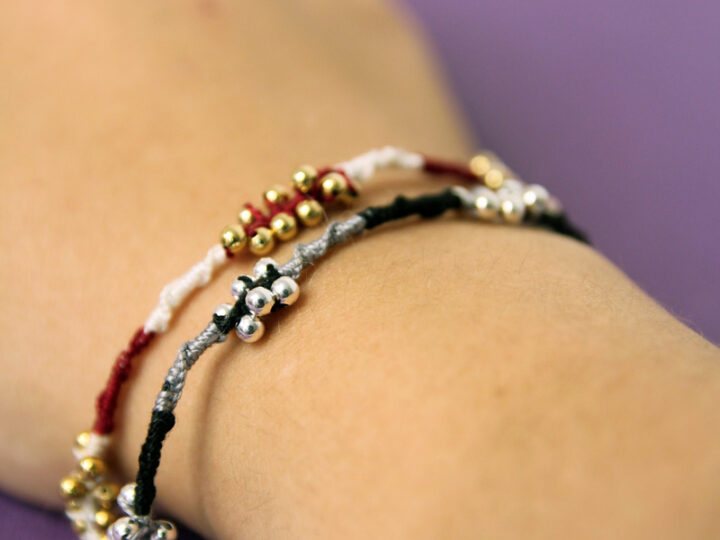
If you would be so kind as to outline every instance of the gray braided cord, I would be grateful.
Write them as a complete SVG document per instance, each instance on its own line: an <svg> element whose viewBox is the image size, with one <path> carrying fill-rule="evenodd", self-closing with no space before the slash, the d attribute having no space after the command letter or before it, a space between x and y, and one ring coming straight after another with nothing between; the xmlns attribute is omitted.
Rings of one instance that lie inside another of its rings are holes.
<svg viewBox="0 0 720 540"><path fill-rule="evenodd" d="M186 378L188 372L204 351L217 342L223 341L225 336L219 331L214 322L210 322L206 328L196 337L184 343L179 350L176 359L166 375L163 387L156 399L154 410L172 412L178 403L184 387Z"/></svg>
<svg viewBox="0 0 720 540"><path fill-rule="evenodd" d="M366 222L362 216L356 214L342 222L331 222L322 236L307 244L299 243L295 246L293 258L278 269L281 274L298 279L302 271L324 255L331 247L345 242L351 238L359 235L365 230Z"/></svg>
<svg viewBox="0 0 720 540"><path fill-rule="evenodd" d="M166 375L162 389L156 399L154 410L159 411L173 412L181 396L189 370L204 352L216 343L224 341L225 337L216 326L214 322L210 322L200 334L182 345L173 364ZM279 273L297 279L303 270L325 255L329 249L359 235L365 230L366 220L357 214L342 222L330 222L322 236L307 244L298 243L295 247L293 257L278 269Z"/></svg>

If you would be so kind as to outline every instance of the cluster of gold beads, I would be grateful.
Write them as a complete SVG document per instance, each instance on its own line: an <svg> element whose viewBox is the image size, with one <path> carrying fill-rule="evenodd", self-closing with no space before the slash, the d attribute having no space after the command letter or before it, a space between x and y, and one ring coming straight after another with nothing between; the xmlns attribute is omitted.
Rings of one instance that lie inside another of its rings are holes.
<svg viewBox="0 0 720 540"><path fill-rule="evenodd" d="M288 204L293 196L293 190L308 196L300 200L291 210L275 212L262 226L254 227L258 220L257 213L246 207L239 211L238 216L239 224L228 225L221 233L221 243L224 249L233 255L239 253L247 247L251 253L261 256L270 253L274 248L277 241L288 241L295 237L299 229L299 224L308 227L314 227L322 222L324 215L323 208L318 199L325 201L339 200L349 204L356 195L345 176L335 171L325 172L321 177L315 168L307 164L298 168L292 175L292 185L289 189L283 186L276 186L264 192L263 198L270 211ZM249 236L246 231L250 226L254 230Z"/></svg>
<svg viewBox="0 0 720 540"><path fill-rule="evenodd" d="M469 168L471 172L489 188L496 191L502 187L506 179L511 178L512 174L508 167L502 161L498 156L489 151L484 151L473 156L469 163Z"/></svg>
<svg viewBox="0 0 720 540"><path fill-rule="evenodd" d="M59 486L61 495L65 501L66 513L71 520L74 532L84 538L106 539L105 531L116 519L115 503L119 490L119 486L107 480L107 466L101 458L91 455L87 455L92 435L88 432L84 432L76 437L74 448L77 459L76 468L72 473L62 479Z"/></svg>

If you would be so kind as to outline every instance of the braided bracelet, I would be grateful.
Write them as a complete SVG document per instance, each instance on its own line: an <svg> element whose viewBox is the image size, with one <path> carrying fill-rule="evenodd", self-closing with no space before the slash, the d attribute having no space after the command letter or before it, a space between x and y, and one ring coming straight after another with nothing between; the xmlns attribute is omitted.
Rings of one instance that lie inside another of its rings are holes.
<svg viewBox="0 0 720 540"><path fill-rule="evenodd" d="M291 198L282 188L274 188L264 193L269 212L267 216L248 203L238 214L243 227L229 226L221 233L221 244L212 248L204 260L194 266L188 273L172 282L163 289L159 303L142 328L138 329L127 346L116 360L106 387L97 399L97 417L92 431L81 433L76 439L73 450L78 468L60 482L61 493L66 500L66 512L76 532L84 539L102 538L102 532L114 519L113 509L118 487L107 479L106 466L102 458L114 426L113 419L120 389L129 376L133 360L149 343L156 334L165 331L172 317L173 311L193 290L209 282L214 270L243 248L249 235L249 250L260 255L272 249L275 235L281 239L289 239L297 230L297 223L287 215L292 211L305 226L316 225L323 217L321 202L328 203L336 199L348 200L357 193L356 184L364 183L379 169L394 167L409 169L422 169L430 173L454 175L464 179L482 181L488 186L501 187L496 193L488 189L476 200L481 216L488 220L500 214L506 222L515 222L521 214L522 197L530 210L543 204L551 207L557 204L541 186L526 186L521 193L508 168L491 153L479 154L473 158L468 166L430 158L387 146L381 150L371 151L347 162L317 171L309 166L300 167L293 176L295 195ZM267 235L263 229L270 230L272 242L253 241L257 235Z"/></svg>
<svg viewBox="0 0 720 540"><path fill-rule="evenodd" d="M172 539L177 537L176 527L169 521L151 519L150 512L156 492L154 480L159 465L163 441L175 423L174 410L181 396L188 372L201 355L211 346L225 340L228 333L234 328L241 339L252 343L262 337L264 327L261 317L294 303L300 294L296 281L303 270L326 254L329 249L382 224L414 215L432 219L451 209L471 209L482 219L489 219L489 208L496 200L483 188L472 190L456 187L434 195L428 195L412 198L399 197L387 206L371 207L342 222L331 222L323 236L308 244L298 244L290 261L280 267L273 259L263 258L255 265L254 276L241 276L232 283L231 292L235 300L234 305L222 304L216 308L212 320L198 336L182 345L157 397L146 437L139 459L139 467L135 483L124 486L119 494L118 503L127 516L119 519L108 529L109 540L153 540ZM536 211L525 213L522 201L514 209L526 220L584 241L584 235L572 226L558 209L541 208L539 199L531 206ZM509 186L506 200L513 200L519 186Z"/></svg>
<svg viewBox="0 0 720 540"><path fill-rule="evenodd" d="M133 361L158 333L166 331L176 308L196 289L208 284L214 272L230 258L248 248L254 255L265 255L273 249L277 239L285 241L293 238L298 232L298 220L302 225L310 227L318 225L324 218L323 207L337 200L349 202L359 193L359 186L365 183L379 170L394 168L409 170L422 170L435 174L450 174L472 181L484 181L490 186L496 186L499 178L510 177L509 170L491 153L478 154L467 166L439 160L389 146L371 151L331 167L319 169L307 165L299 168L292 175L292 191L278 186L268 190L263 195L268 211L264 213L248 202L238 213L239 224L226 226L221 232L220 243L210 249L203 260L195 264L187 273L172 281L161 290L158 303L142 327L136 330L128 344L116 359L106 386L96 399L96 418L91 431L80 434L77 439L77 447L89 449L90 455L97 455L107 443L107 436L114 429L114 418L120 390L129 377ZM89 452L78 452L83 455Z"/></svg>
<svg viewBox="0 0 720 540"><path fill-rule="evenodd" d="M336 200L349 202L358 194L360 185L368 181L377 171L390 168L426 170L436 174L458 174L467 179L483 179L472 174L467 167L431 160L419 154L388 146L368 152L346 162L320 169L303 165L292 174L292 190L277 186L264 192L267 214L248 203L238 213L239 225L229 225L222 230L219 243L210 249L204 259L193 266L187 273L172 281L161 290L158 303L142 327L136 330L129 342L116 359L105 387L96 399L96 416L92 429L77 435L73 449L77 469L60 481L60 493L66 500L66 511L76 533L89 540L102 538L102 532L112 521L118 486L106 480L106 466L102 458L113 430L120 391L130 376L132 363L158 334L166 331L176 308L196 289L208 284L216 269L247 247L254 254L263 255L272 250L277 240L288 240L295 236L300 224L310 227L318 225L324 218L324 207Z"/></svg>

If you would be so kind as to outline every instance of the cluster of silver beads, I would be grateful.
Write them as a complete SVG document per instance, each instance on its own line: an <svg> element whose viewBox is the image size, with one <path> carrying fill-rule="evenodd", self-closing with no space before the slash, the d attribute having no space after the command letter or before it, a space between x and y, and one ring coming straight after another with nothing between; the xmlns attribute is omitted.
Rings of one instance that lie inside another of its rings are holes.
<svg viewBox="0 0 720 540"><path fill-rule="evenodd" d="M117 503L127 516L116 520L107 530L107 540L175 540L178 536L177 528L172 522L165 520L154 520L147 516L139 516L134 513L136 483L129 483L122 488L117 498Z"/></svg>
<svg viewBox="0 0 720 540"><path fill-rule="evenodd" d="M287 276L281 276L274 280L269 288L261 286L255 286L251 288L251 284L266 277L270 267L278 268L278 263L270 258L261 258L254 267L254 279L249 276L241 276L235 279L231 286L231 293L236 300L240 299L243 294L245 304L250 313L242 316L235 328L237 334L242 340L250 343L257 341L263 336L265 327L261 317L270 313L276 305L292 305L299 298L299 287L295 280ZM233 307L229 304L222 304L215 309L215 315L226 316Z"/></svg>
<svg viewBox="0 0 720 540"><path fill-rule="evenodd" d="M499 219L508 224L519 224L524 218L526 213L537 215L544 212L547 208L550 197L549 193L543 186L536 184L525 185L517 179L507 179L496 192L484 186L471 190L474 196L474 208L477 216L486 221L494 221Z"/></svg>
<svg viewBox="0 0 720 540"><path fill-rule="evenodd" d="M537 184L525 184L519 180L510 178L503 181L502 185L496 191L485 186L480 186L469 189L457 186L453 190L460 196L464 206L469 209L483 221L492 222L500 221L509 224L518 224L522 222L526 215L537 216L545 212L556 214L562 211L559 201L550 195L544 186Z"/></svg>

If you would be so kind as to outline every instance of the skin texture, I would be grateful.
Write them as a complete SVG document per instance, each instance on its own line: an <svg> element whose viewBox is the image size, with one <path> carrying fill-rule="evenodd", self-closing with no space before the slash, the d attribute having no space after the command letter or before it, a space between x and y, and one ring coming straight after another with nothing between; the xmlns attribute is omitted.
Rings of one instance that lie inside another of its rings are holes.
<svg viewBox="0 0 720 540"><path fill-rule="evenodd" d="M292 310L268 319L268 337L249 348L233 338L208 352L192 371L158 474L159 506L212 538L714 538L720 535L720 356L717 349L674 319L594 250L545 232L486 226L454 218L438 222L392 226L335 252L301 280L301 299ZM262 190L286 179L294 164L330 164L385 143L457 157L469 156L471 145L422 43L406 15L380 2L122 2L3 3L0 50L0 237L5 255L1 268L0 487L27 499L59 507L55 484L72 466L70 440L90 425L92 404L120 347L149 312L162 285L198 260L244 201L258 201ZM115 465L130 479L156 393L180 343L204 327L215 304L228 300L231 277L251 270L253 257L235 260L181 310L173 328L148 349L122 399ZM438 185L417 175L388 174L368 188L361 204L382 203L398 192L419 193ZM283 262L290 253L287 245L272 255Z"/></svg>

